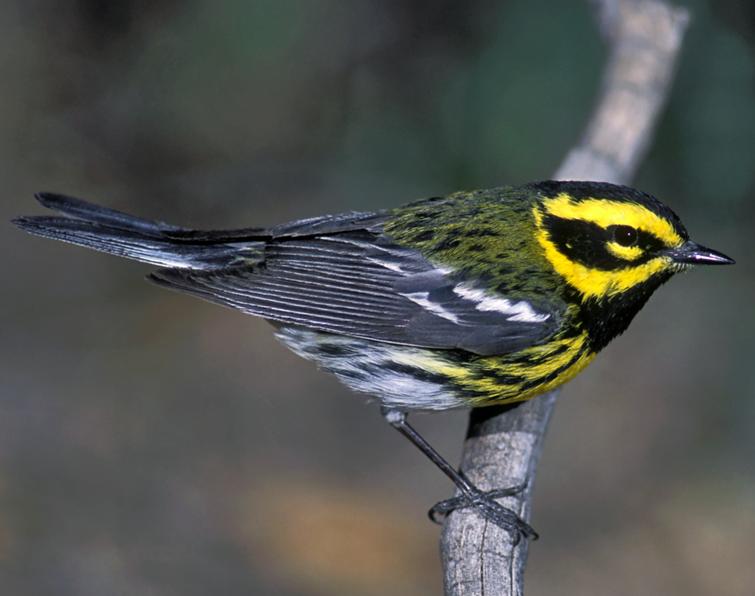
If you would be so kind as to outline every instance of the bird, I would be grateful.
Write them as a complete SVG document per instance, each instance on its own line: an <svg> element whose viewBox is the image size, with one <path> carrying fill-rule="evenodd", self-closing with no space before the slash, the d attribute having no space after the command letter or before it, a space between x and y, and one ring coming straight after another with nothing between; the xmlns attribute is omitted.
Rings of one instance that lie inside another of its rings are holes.
<svg viewBox="0 0 755 596"><path fill-rule="evenodd" d="M456 506L473 507L479 514L520 538L538 537L529 524L494 499L518 487L484 493L437 452L407 420L411 412L517 404L564 384L587 366L608 343L624 331L655 290L675 275L696 265L734 264L732 258L694 242L674 211L652 195L632 188L603 182L548 180L521 185L452 193L378 211L355 211L296 220L270 227L202 231L141 218L61 194L37 193L37 201L60 216L23 216L12 221L26 232L158 266L147 278L159 285L269 320L278 339L297 354L333 374L349 388L377 400L387 422L405 436L454 482L461 497L431 510L431 518Z"/></svg>

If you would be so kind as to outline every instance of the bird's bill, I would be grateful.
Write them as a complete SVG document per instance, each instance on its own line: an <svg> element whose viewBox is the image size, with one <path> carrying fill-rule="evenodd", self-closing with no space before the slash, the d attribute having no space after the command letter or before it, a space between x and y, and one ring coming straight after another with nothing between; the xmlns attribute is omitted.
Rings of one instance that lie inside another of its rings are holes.
<svg viewBox="0 0 755 596"><path fill-rule="evenodd" d="M678 248L668 250L666 253L675 263L686 264L717 265L726 265L736 263L733 259L720 252L705 247L691 241L687 241Z"/></svg>

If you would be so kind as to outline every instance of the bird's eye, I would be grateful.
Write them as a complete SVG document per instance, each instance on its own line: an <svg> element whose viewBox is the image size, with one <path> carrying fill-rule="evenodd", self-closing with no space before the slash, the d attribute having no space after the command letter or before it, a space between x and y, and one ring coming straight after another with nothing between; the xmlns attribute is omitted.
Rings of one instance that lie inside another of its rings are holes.
<svg viewBox="0 0 755 596"><path fill-rule="evenodd" d="M613 233L613 240L621 246L626 247L634 246L637 242L637 230L631 226L623 225L614 226Z"/></svg>

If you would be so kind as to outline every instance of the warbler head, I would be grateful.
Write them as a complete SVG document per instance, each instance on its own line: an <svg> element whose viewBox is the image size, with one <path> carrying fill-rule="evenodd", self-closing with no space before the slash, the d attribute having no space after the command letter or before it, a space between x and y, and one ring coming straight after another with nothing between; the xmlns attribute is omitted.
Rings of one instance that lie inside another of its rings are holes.
<svg viewBox="0 0 755 596"><path fill-rule="evenodd" d="M584 300L613 298L644 284L659 285L674 273L696 264L733 264L733 260L719 252L704 247L690 240L686 229L672 210L652 196L630 188L605 183L561 182L550 181L533 185L541 197L533 209L537 230L537 239L551 265Z"/></svg>
<svg viewBox="0 0 755 596"><path fill-rule="evenodd" d="M537 241L544 252L545 258L568 287L570 294L581 303L588 325L599 326L605 341L623 331L654 290L676 273L697 264L733 264L734 260L714 250L706 248L690 240L687 231L676 214L668 207L650 195L627 187L603 183L549 181L536 184L532 187L539 196L533 207Z"/></svg>

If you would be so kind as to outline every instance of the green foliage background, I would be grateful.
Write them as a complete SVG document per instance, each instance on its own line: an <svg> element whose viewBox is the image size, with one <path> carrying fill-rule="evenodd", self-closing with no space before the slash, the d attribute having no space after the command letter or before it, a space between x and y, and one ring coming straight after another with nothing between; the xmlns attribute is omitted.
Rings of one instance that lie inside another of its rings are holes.
<svg viewBox="0 0 755 596"><path fill-rule="evenodd" d="M384 207L455 190L547 178L580 133L593 104L605 55L587 3L559 0L366 0L96 1L9 0L1 4L0 172L4 186L0 220L35 211L33 191L55 189L139 214L199 227L265 225L326 212ZM439 594L438 530L423 517L428 505L452 491L447 482L380 420L376 410L276 344L266 323L140 283L146 267L23 235L7 223L0 238L4 275L0 330L0 592L27 595ZM755 580L755 424L753 228L755 221L755 18L752 2L691 0L693 18L671 101L635 185L660 196L680 214L695 238L738 259L737 267L692 272L661 289L629 331L562 393L540 469L533 522L544 538L532 547L528 594L750 594ZM419 425L451 460L458 455L467 417L457 413L416 418Z"/></svg>

